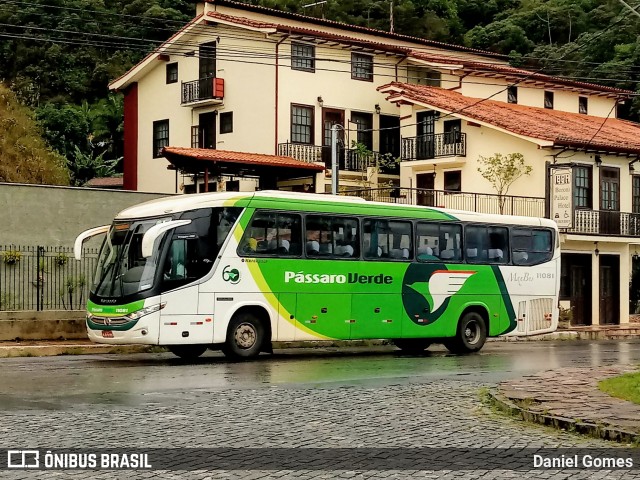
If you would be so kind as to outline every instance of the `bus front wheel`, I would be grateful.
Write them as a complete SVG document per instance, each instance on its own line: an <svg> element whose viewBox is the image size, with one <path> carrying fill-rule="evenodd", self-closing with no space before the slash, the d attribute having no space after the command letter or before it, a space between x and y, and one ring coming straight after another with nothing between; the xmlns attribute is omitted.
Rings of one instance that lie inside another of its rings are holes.
<svg viewBox="0 0 640 480"><path fill-rule="evenodd" d="M465 314L459 321L457 329L456 336L444 342L444 346L452 353L460 354L477 352L482 348L486 340L487 334L486 322L480 313L473 311Z"/></svg>
<svg viewBox="0 0 640 480"><path fill-rule="evenodd" d="M428 339L416 338L407 338L403 339L397 339L393 340L394 344L401 350L406 353L413 354L420 354L429 347L431 343Z"/></svg>
<svg viewBox="0 0 640 480"><path fill-rule="evenodd" d="M207 349L207 345L177 345L175 346L168 346L169 350L175 355L183 359L188 360L192 360L197 358L201 356Z"/></svg>
<svg viewBox="0 0 640 480"><path fill-rule="evenodd" d="M264 340L265 330L262 322L251 313L242 313L234 317L231 321L228 329L226 342L222 348L223 353L227 356L233 358L249 358L257 356L260 352Z"/></svg>

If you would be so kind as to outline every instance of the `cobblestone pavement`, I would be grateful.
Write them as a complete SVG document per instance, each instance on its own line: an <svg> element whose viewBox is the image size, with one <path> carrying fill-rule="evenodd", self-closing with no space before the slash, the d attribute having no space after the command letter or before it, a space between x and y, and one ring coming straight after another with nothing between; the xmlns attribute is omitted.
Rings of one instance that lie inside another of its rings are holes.
<svg viewBox="0 0 640 480"><path fill-rule="evenodd" d="M189 365L165 366L166 386L155 391L144 391L127 400L94 390L80 404L75 400L67 406L33 405L23 408L14 404L0 412L0 447L5 448L201 448L227 447L364 448L402 447L407 448L493 448L532 449L568 447L616 449L617 445L521 422L495 413L481 401L479 390L496 385L475 380L473 374L455 378L404 378L401 374L373 382L267 383L248 388L183 387L181 377L188 377ZM239 479L270 478L312 479L319 478L434 478L457 479L503 478L586 479L640 479L640 470L623 471L547 470L513 471L506 470L376 471L328 470L275 471L271 470L191 471L25 471L0 472L0 477L10 479L33 478L96 478ZM349 359L332 358L322 361L325 368L339 368L349 364ZM416 358L415 363L426 366L439 358ZM81 377L83 368L75 360L72 374ZM245 370L264 362L243 365ZM383 356L382 361L393 362L393 358ZM95 382L100 383L100 375L97 371ZM121 374L128 373L124 363ZM0 363L0 369L10 365Z"/></svg>
<svg viewBox="0 0 640 480"><path fill-rule="evenodd" d="M640 405L613 397L599 390L598 381L626 373L638 371L638 366L608 366L595 368L566 368L546 371L535 375L529 375L520 380L501 382L497 389L496 399L504 398L510 401L532 420L541 423L551 423L556 419L575 428L594 434L599 430L613 438L622 436L631 439L640 438Z"/></svg>

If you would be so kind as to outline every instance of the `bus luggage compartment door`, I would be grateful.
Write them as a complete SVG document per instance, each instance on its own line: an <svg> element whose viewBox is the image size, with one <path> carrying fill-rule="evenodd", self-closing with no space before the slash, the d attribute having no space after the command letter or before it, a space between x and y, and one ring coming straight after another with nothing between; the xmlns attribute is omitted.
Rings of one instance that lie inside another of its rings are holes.
<svg viewBox="0 0 640 480"><path fill-rule="evenodd" d="M354 321L351 324L350 339L389 339L398 338L401 333L401 322L403 306L399 300L400 296L393 294L354 294L352 297L352 310L351 314Z"/></svg>
<svg viewBox="0 0 640 480"><path fill-rule="evenodd" d="M297 295L296 314L296 325L295 340L318 339L325 337L332 339L349 339L352 319L351 314L351 294L318 294L308 293Z"/></svg>

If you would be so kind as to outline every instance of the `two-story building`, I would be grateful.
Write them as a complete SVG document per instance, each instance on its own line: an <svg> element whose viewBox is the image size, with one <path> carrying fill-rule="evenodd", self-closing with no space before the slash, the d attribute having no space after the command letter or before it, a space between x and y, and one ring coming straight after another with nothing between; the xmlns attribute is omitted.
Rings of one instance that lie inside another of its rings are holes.
<svg viewBox="0 0 640 480"><path fill-rule="evenodd" d="M640 167L639 125L617 119L617 107L631 92L510 67L502 55L225 0L210 0L197 4L197 17L109 87L125 94L125 188L146 191L182 192L276 188L325 192L331 187L331 126L340 125L339 174L341 187L380 187L376 194L379 199L491 212L541 216L551 215L550 172L563 165L572 172L571 226L562 230L563 268L561 291L564 306L571 309L576 324L628 322L629 277L640 233L636 223L640 213ZM509 196L500 198L478 171L478 158L521 152L533 172L513 183Z"/></svg>

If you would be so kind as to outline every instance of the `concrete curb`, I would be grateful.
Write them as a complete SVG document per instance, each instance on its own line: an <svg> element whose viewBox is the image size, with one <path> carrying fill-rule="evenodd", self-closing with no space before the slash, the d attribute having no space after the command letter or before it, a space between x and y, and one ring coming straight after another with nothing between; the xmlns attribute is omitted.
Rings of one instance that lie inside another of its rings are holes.
<svg viewBox="0 0 640 480"><path fill-rule="evenodd" d="M147 353L156 353L166 351L164 348L155 346L133 345L111 345L77 344L70 343L68 344L22 345L8 346L4 345L0 346L0 358L31 357L38 357L68 355L116 354Z"/></svg>
<svg viewBox="0 0 640 480"><path fill-rule="evenodd" d="M502 412L520 419L527 422L540 424L558 429L581 434L597 438L625 443L636 443L640 442L640 434L627 431L614 425L600 424L585 422L579 419L574 419L546 414L546 413L533 411L525 406L515 402L498 392L497 389L491 389L488 394L488 398L491 404ZM525 398L523 403L527 403Z"/></svg>

